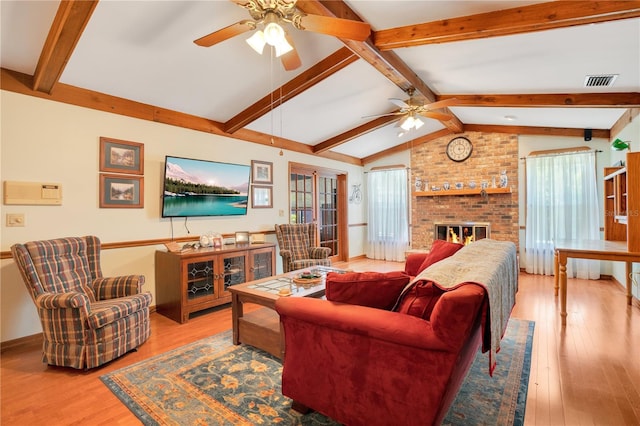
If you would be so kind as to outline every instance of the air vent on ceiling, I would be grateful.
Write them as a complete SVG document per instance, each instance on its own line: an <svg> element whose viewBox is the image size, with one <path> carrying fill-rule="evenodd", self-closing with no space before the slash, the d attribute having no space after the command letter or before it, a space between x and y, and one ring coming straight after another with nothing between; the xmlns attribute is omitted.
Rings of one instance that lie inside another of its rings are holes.
<svg viewBox="0 0 640 426"><path fill-rule="evenodd" d="M618 74L609 74L607 75L593 75L585 77L584 86L587 87L611 87L614 83L618 76Z"/></svg>

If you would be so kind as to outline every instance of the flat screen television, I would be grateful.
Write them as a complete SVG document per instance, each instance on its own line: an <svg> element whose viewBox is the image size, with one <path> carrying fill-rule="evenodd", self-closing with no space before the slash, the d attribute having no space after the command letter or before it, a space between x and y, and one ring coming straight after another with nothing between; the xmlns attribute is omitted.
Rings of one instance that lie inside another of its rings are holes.
<svg viewBox="0 0 640 426"><path fill-rule="evenodd" d="M166 156L163 186L162 217L232 216L246 215L247 211L250 174L250 166L196 159Z"/></svg>

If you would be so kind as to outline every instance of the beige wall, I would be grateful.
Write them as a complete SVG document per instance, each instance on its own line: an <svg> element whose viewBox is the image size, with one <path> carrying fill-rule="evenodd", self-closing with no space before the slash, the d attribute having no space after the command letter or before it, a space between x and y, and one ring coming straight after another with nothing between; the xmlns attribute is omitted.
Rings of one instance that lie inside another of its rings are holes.
<svg viewBox="0 0 640 426"><path fill-rule="evenodd" d="M272 230L275 223L285 223L288 206L288 162L314 164L347 172L349 185L363 182L363 168L340 162L288 151L279 157L279 149L167 125L102 112L0 90L1 135L0 166L0 180L61 183L63 190L62 206L1 205L1 250L6 251L16 242L76 235L95 234L105 243L166 238L175 237L187 236L187 226L191 235L197 236L208 231L230 233L239 230L255 231ZM252 159L274 162L274 209L249 209L247 216L230 218L189 218L186 228L183 220L162 219L160 211L164 158L166 154L249 165ZM143 143L145 156L144 179L144 209L102 209L98 208L99 160L99 136ZM36 312L12 260L8 259L0 263L1 342L39 333L41 329ZM145 289L155 296L154 275L154 251L162 247L148 246L135 248L102 250L104 275L136 273L147 275ZM363 255L365 226L354 226L349 229L350 246L349 257ZM358 205L349 203L349 224L364 223L364 202ZM24 213L26 227L6 228L6 213ZM277 268L281 270L281 260L277 256Z"/></svg>
<svg viewBox="0 0 640 426"><path fill-rule="evenodd" d="M347 172L349 189L354 184L362 184L364 197L361 204L349 203L349 257L355 257L366 253L366 181L363 168L290 151L280 158L277 149L218 136L39 99L0 90L0 179L4 180L59 182L63 187L63 206L28 206L0 205L1 250L6 252L13 243L31 240L72 235L96 234L106 243L171 237L172 227L170 220L160 218L160 199L163 161L166 154L248 164L252 158L274 162L274 185L276 189L287 188L288 161L320 165ZM145 143L145 209L98 209L98 161L100 136ZM0 261L0 342L40 333L41 329L35 310L12 260ZM254 231L271 230L274 223L283 223L285 218L278 215L279 210L288 211L287 191L275 190L273 209L250 210L244 218L189 218L188 226L193 236L209 231L226 233L242 230ZM154 276L154 252L158 246L103 250L103 271L106 275L136 273L144 274L147 278L145 289L155 295ZM586 144L581 138L565 138L541 136L518 136L518 156L522 157L534 150L562 148ZM623 158L622 153L610 152L607 141L594 139L589 145L604 150L598 157L599 177L603 168ZM640 151L640 117L636 117L617 137L632 141L632 151ZM366 169L377 166L402 164L410 165L410 151L405 151L367 165ZM519 191L519 222L521 227L525 225L523 161L519 161L518 175ZM6 228L5 213L25 213L26 222L25 228ZM619 282L624 282L624 264L605 263L604 273L610 270ZM173 222L173 233L176 238L187 235L183 220ZM521 251L524 243L524 231L520 230ZM279 256L276 263L281 271Z"/></svg>

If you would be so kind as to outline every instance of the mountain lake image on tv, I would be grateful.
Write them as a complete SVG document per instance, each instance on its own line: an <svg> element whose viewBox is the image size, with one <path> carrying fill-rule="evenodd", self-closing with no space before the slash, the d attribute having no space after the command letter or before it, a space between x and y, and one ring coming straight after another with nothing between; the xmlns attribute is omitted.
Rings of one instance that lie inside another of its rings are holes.
<svg viewBox="0 0 640 426"><path fill-rule="evenodd" d="M165 163L162 216L166 217L223 216L247 215L250 170L251 166L177 157L166 156Z"/></svg>

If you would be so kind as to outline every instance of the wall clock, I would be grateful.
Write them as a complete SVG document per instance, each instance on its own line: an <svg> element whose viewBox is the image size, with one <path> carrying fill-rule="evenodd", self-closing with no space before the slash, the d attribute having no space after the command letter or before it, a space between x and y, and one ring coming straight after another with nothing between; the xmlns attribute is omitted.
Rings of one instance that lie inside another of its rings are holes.
<svg viewBox="0 0 640 426"><path fill-rule="evenodd" d="M464 161L469 158L472 152L473 146L469 139L465 137L454 137L448 144L446 149L446 153L449 158L454 161L459 162Z"/></svg>

